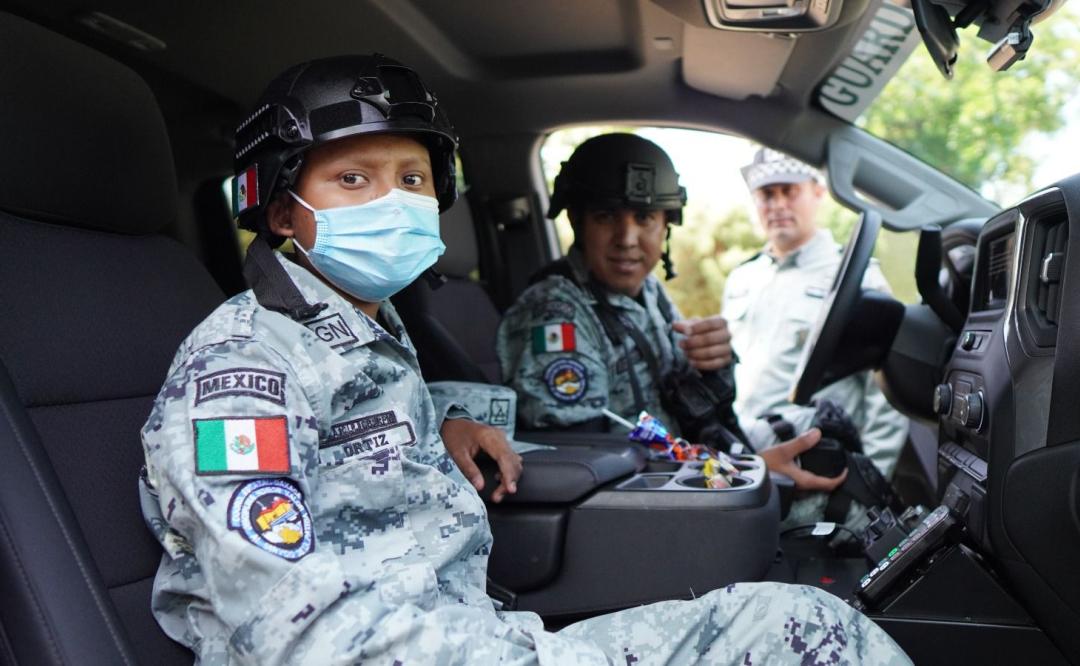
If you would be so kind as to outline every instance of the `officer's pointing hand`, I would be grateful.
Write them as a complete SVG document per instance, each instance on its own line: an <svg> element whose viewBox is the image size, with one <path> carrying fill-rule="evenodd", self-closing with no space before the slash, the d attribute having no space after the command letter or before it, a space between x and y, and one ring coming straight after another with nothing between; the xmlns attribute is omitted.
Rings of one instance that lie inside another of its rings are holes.
<svg viewBox="0 0 1080 666"><path fill-rule="evenodd" d="M840 486L844 481L848 473L846 469L837 477L823 477L804 470L797 465L795 461L798 455L812 448L821 440L821 431L815 427L799 436L777 445L759 453L764 460L770 470L781 473L791 478L794 482L796 489L829 492Z"/></svg>
<svg viewBox="0 0 1080 666"><path fill-rule="evenodd" d="M692 366L699 371L709 371L726 367L731 364L733 358L730 333L725 319L718 315L705 318L690 318L674 322L672 328L686 337L678 343Z"/></svg>
<svg viewBox="0 0 1080 666"><path fill-rule="evenodd" d="M486 453L498 464L500 485L491 493L491 501L498 503L508 494L516 493L517 487L516 482L520 477L523 466L521 456L512 450L503 431L498 428L466 419L447 419L443 424L440 431L445 447L463 474L479 493L484 487L484 477L473 460L481 450Z"/></svg>

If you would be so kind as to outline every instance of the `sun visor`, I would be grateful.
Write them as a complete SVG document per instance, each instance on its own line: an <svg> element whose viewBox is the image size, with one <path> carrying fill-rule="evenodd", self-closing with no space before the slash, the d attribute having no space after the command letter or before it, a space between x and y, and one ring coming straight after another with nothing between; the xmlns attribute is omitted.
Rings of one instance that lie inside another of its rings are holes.
<svg viewBox="0 0 1080 666"><path fill-rule="evenodd" d="M726 31L696 27L686 24L684 28L682 69L683 77L687 85L703 92L735 100L741 100L753 95L765 97L772 93L796 43L795 37Z"/></svg>

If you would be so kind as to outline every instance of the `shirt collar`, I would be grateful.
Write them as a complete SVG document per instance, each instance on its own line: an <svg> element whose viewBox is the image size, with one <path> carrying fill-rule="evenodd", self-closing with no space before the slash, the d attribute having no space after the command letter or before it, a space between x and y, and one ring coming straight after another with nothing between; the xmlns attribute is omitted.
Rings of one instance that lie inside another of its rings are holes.
<svg viewBox="0 0 1080 666"><path fill-rule="evenodd" d="M276 257L306 300L311 303L322 302L328 306L313 318L299 322L340 353L381 340L392 340L393 336L389 334L375 321L346 300L309 271L289 259L280 252L275 252ZM380 303L379 312L401 341L406 340L403 323L388 300Z"/></svg>
<svg viewBox="0 0 1080 666"><path fill-rule="evenodd" d="M777 258L768 246L765 250L765 255L769 257L773 263L782 266L788 266L803 267L834 251L835 243L832 233L827 229L818 229L808 241L782 259Z"/></svg>

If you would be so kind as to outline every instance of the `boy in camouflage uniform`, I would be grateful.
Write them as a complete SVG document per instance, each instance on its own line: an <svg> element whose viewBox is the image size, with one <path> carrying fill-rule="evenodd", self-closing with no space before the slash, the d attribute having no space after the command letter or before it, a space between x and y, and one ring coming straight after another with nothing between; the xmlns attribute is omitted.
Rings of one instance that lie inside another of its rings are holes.
<svg viewBox="0 0 1080 666"><path fill-rule="evenodd" d="M667 602L588 620L555 633L546 632L536 614L498 611L484 589L491 538L483 503L448 454L439 430L464 414L448 400L433 401L419 373L414 349L386 297L428 268L442 249L430 232L433 212L453 202L453 134L435 101L412 71L381 56L329 58L293 68L272 83L259 109L238 131L237 205L241 224L261 230L249 251L247 268L254 288L227 301L195 330L179 350L143 432L147 466L141 489L145 516L165 550L153 592L153 611L167 634L193 650L202 664L475 663L609 664L614 663L910 663L883 631L834 597L814 589L773 585L737 585L689 602ZM299 255L293 261L271 251L270 244L291 237ZM503 491L512 492L513 465L506 464Z"/></svg>

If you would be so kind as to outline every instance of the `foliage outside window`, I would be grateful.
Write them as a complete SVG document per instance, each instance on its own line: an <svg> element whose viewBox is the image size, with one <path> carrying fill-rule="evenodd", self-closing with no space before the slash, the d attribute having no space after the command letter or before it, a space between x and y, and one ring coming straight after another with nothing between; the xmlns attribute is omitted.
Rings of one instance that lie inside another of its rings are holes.
<svg viewBox="0 0 1080 666"><path fill-rule="evenodd" d="M856 124L901 148L1004 206L1038 188L1078 170L1075 155L1080 146L1080 56L1080 4L1066 5L1044 22L1033 26L1034 43L1026 58L1005 72L995 73L984 63L989 44L975 38L975 27L964 31L953 80L945 81L921 44Z"/></svg>

